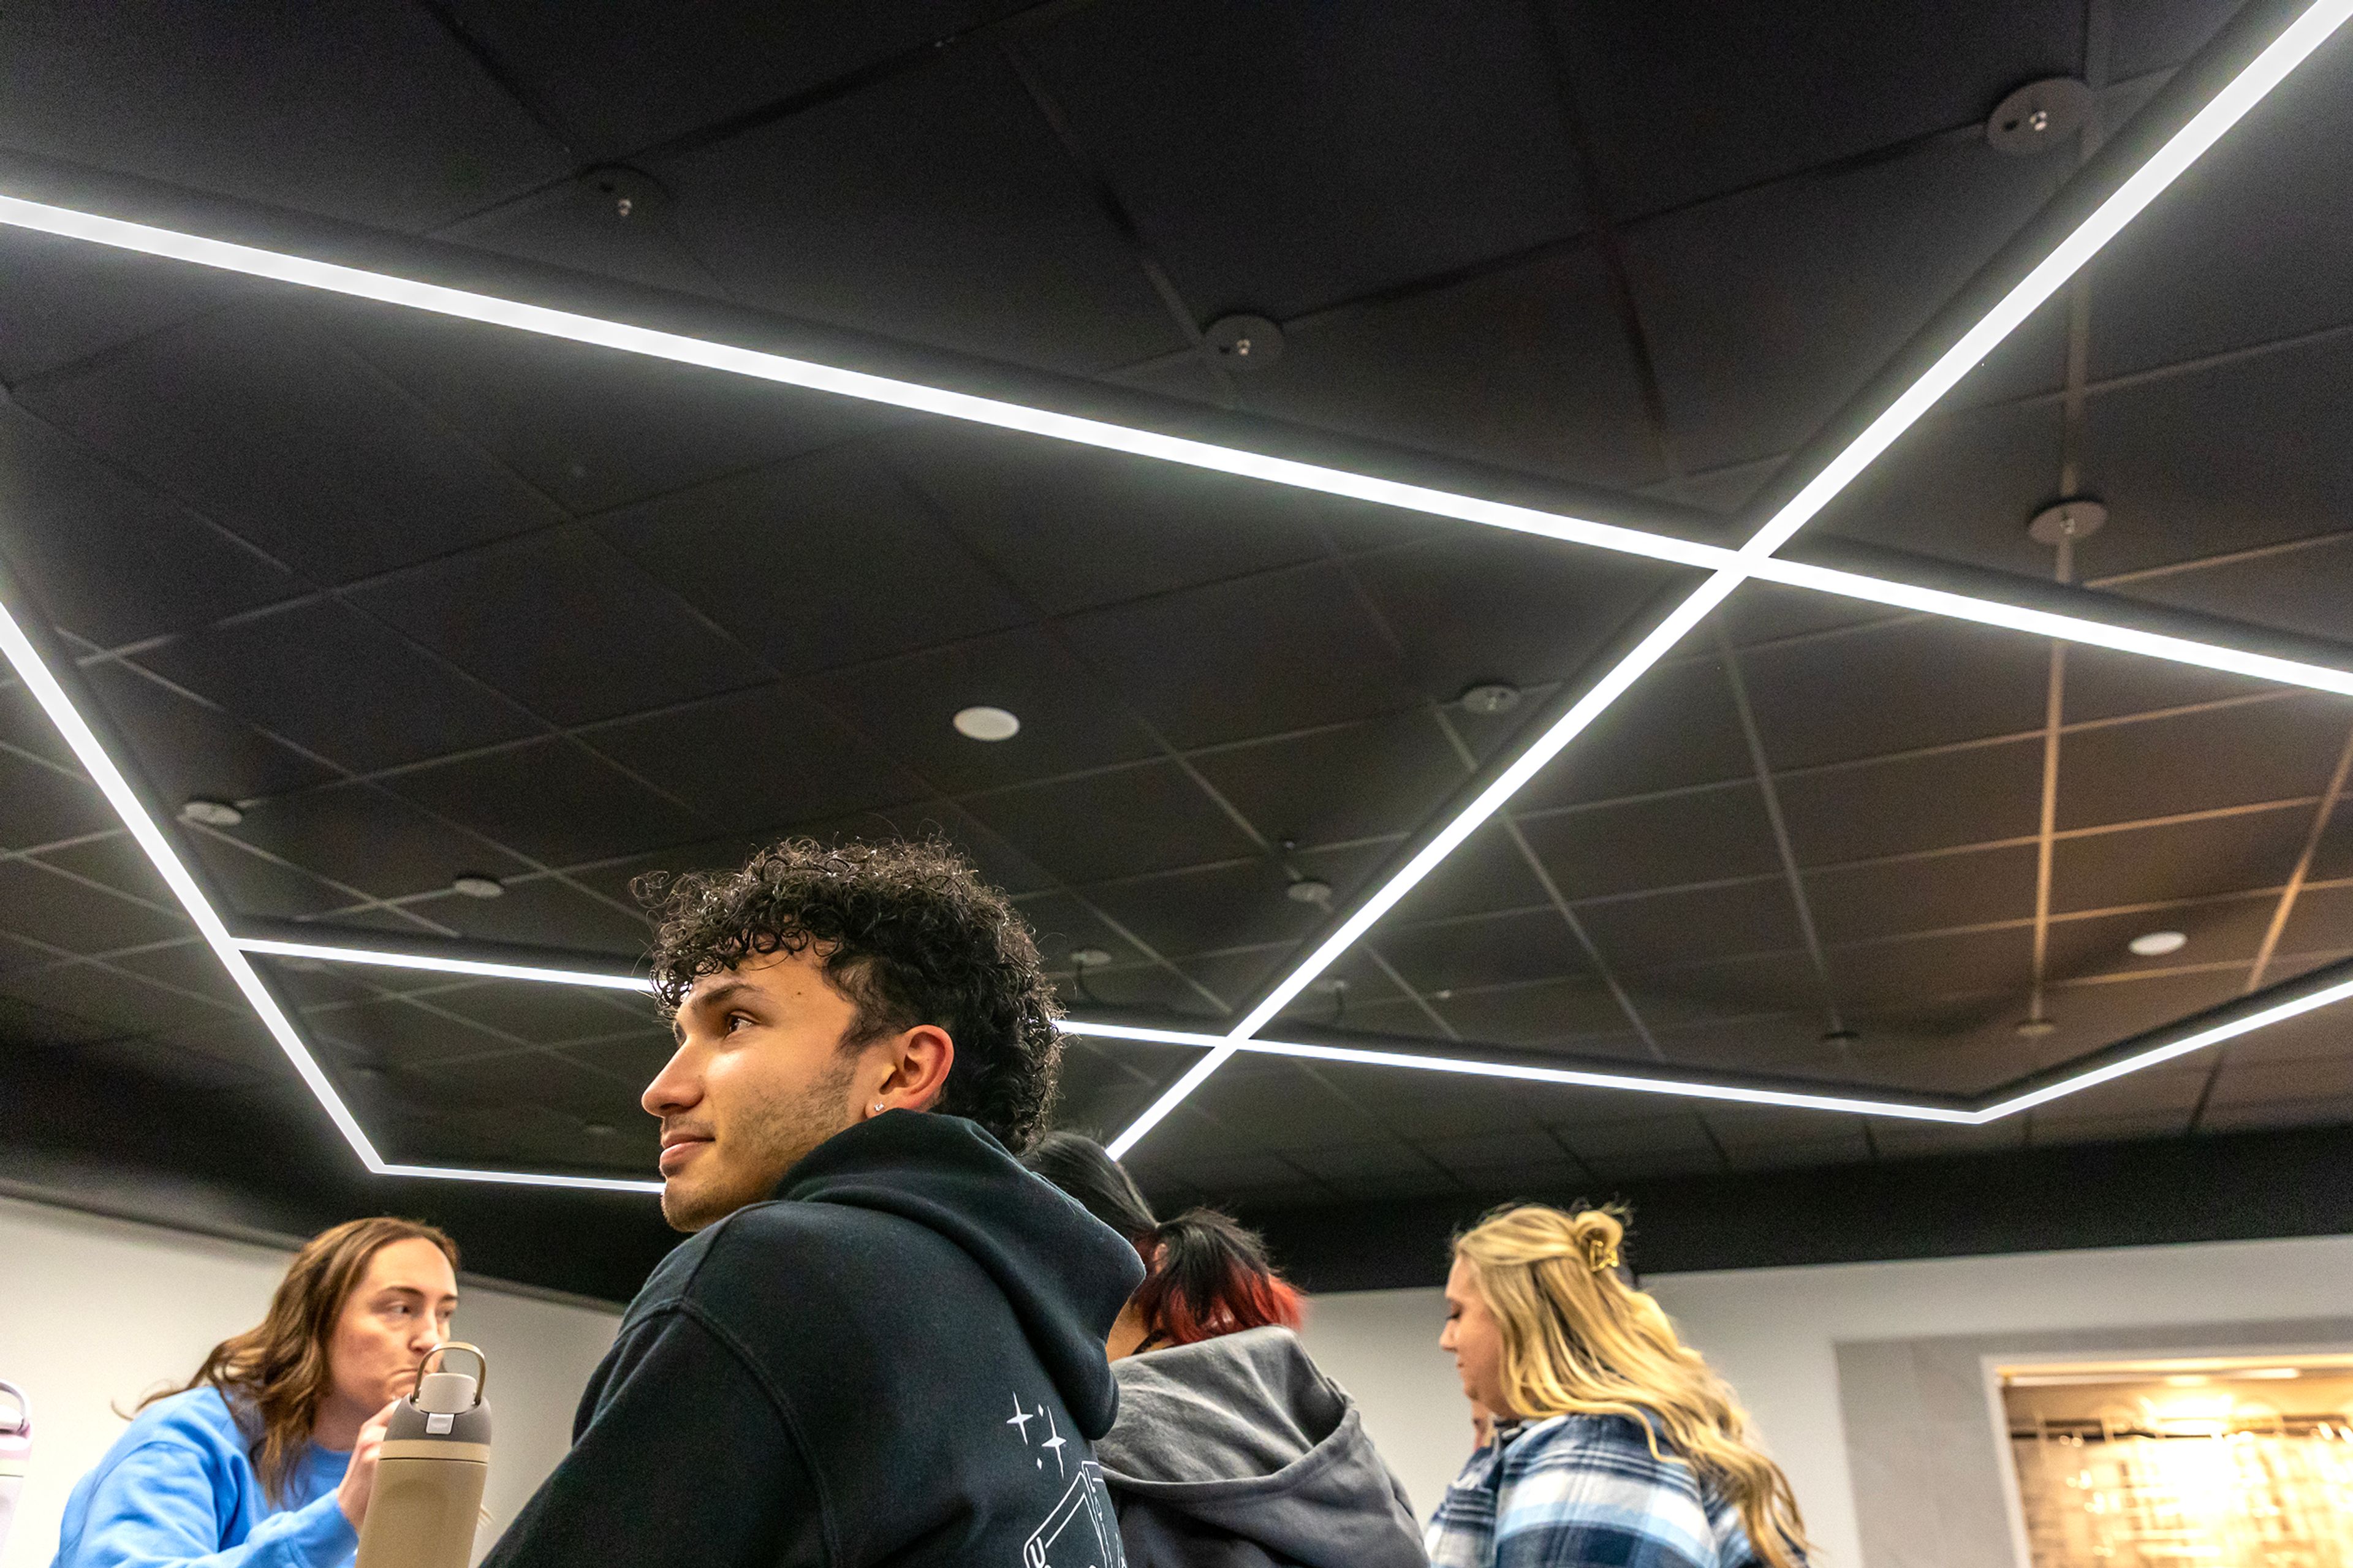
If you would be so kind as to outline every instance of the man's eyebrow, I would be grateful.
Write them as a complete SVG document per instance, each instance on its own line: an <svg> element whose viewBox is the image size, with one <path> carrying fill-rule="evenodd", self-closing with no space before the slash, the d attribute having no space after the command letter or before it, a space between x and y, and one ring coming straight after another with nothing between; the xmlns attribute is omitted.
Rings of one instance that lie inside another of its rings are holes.
<svg viewBox="0 0 2353 1568"><path fill-rule="evenodd" d="M743 994L756 994L756 988L739 979L732 979L708 990L691 994L674 1013L671 1018L673 1037L683 1041L683 1016L690 1012L705 1012Z"/></svg>

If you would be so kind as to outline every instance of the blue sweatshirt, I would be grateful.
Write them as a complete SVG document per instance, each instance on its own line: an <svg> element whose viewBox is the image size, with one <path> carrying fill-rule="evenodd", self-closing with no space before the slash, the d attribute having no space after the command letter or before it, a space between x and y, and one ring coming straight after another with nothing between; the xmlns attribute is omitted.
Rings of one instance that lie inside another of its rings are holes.
<svg viewBox="0 0 2353 1568"><path fill-rule="evenodd" d="M54 1568L336 1568L353 1560L358 1538L338 1505L336 1491L348 1465L349 1454L311 1447L292 1474L282 1507L269 1500L248 1451L248 1442L219 1391L206 1386L157 1402L141 1413L92 1471L77 1483L67 1504Z"/></svg>

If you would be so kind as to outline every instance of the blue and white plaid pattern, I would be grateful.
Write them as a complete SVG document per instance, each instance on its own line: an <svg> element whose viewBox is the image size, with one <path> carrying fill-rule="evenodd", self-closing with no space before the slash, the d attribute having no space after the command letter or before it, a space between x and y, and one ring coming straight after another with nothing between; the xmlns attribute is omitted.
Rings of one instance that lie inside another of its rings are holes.
<svg viewBox="0 0 2353 1568"><path fill-rule="evenodd" d="M1432 1568L1744 1568L1757 1561L1736 1510L1680 1458L1653 1457L1642 1426L1624 1416L1572 1414L1523 1425L1475 1454L1448 1490L1429 1524L1425 1543Z"/></svg>

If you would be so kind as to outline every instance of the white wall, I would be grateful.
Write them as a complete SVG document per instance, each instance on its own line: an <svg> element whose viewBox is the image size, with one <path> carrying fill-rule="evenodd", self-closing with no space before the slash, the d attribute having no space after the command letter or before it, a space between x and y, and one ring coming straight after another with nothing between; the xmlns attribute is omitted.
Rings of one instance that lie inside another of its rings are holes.
<svg viewBox="0 0 2353 1568"><path fill-rule="evenodd" d="M2033 1254L1988 1258L1649 1276L1645 1280L1691 1342L1734 1384L1791 1481L1823 1562L1832 1568L1858 1568L1861 1556L1833 1347L1840 1342L1946 1335L2295 1320L2346 1315L2353 1302L2353 1236L2306 1239ZM1467 1411L1449 1359L1435 1348L1443 1297L1436 1289L1324 1295L1313 1300L1306 1340L1319 1362L1359 1400L1370 1431L1425 1516L1468 1450Z"/></svg>
<svg viewBox="0 0 2353 1568"><path fill-rule="evenodd" d="M129 1407L160 1383L184 1381L213 1344L258 1322L291 1255L283 1250L201 1237L0 1198L0 1376L26 1387L36 1409L33 1468L0 1568L45 1568L52 1557L66 1495L124 1428L110 1406ZM613 1338L618 1313L543 1300L469 1280L461 1288L457 1330L490 1354L497 1441L485 1500L494 1522L479 1539L486 1550L568 1447L572 1415L581 1388Z"/></svg>

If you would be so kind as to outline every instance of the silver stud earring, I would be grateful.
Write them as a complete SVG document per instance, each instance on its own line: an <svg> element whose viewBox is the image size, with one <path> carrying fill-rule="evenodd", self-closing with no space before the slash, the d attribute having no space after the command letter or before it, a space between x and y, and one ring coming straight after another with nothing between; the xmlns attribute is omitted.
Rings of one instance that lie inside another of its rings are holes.
<svg viewBox="0 0 2353 1568"><path fill-rule="evenodd" d="M874 1102L871 1109L871 1113L880 1115L884 1109L882 1102Z"/></svg>

